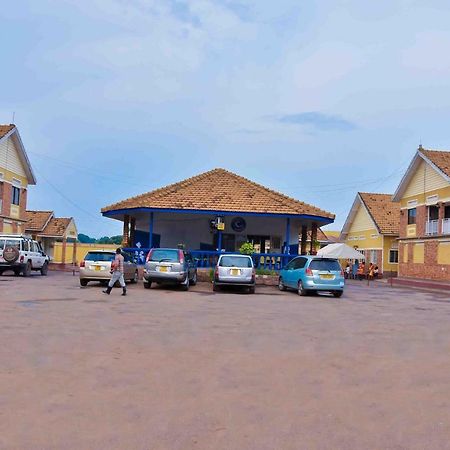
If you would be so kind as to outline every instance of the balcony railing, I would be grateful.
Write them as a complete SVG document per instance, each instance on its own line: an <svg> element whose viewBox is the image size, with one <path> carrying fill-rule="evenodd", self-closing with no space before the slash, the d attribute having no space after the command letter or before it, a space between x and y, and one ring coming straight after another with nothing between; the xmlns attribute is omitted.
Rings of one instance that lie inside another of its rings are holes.
<svg viewBox="0 0 450 450"><path fill-rule="evenodd" d="M450 234L450 218L444 218L442 224L442 234Z"/></svg>
<svg viewBox="0 0 450 450"><path fill-rule="evenodd" d="M276 271L280 270L297 255L291 255L276 253L256 253L251 256L254 262L255 268ZM197 267L202 268L213 268L217 263L218 259L221 254L233 254L228 252L206 251L196 250L190 252L195 260L197 261ZM126 248L123 250L130 254L138 265L144 265L148 253L150 249L146 248Z"/></svg>
<svg viewBox="0 0 450 450"><path fill-rule="evenodd" d="M437 235L438 233L438 228L439 220L432 220L426 222L426 234L429 235Z"/></svg>

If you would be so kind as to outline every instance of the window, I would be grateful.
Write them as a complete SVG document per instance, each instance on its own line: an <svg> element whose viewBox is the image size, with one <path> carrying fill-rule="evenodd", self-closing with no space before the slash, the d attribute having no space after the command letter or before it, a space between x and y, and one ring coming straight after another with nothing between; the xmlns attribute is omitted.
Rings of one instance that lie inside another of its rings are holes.
<svg viewBox="0 0 450 450"><path fill-rule="evenodd" d="M369 262L374 263L372 264L377 264L378 262L378 251L376 250L370 250L369 257Z"/></svg>
<svg viewBox="0 0 450 450"><path fill-rule="evenodd" d="M253 266L251 258L246 256L224 256L220 258L219 266L222 267L231 267L248 268L252 268Z"/></svg>
<svg viewBox="0 0 450 450"><path fill-rule="evenodd" d="M413 209L408 209L408 225L416 224L416 215L417 211L416 208L411 208Z"/></svg>
<svg viewBox="0 0 450 450"><path fill-rule="evenodd" d="M399 260L399 251L397 250L390 250L389 253L389 263L392 264L397 264Z"/></svg>
<svg viewBox="0 0 450 450"><path fill-rule="evenodd" d="M326 271L341 271L341 267L338 261L337 260L329 259L313 259L309 265L309 269L313 270Z"/></svg>
<svg viewBox="0 0 450 450"><path fill-rule="evenodd" d="M150 251L148 260L152 262L179 262L179 250L173 249L155 249L151 251Z"/></svg>
<svg viewBox="0 0 450 450"><path fill-rule="evenodd" d="M112 253L106 252L88 252L84 259L87 261L107 262L112 261L114 260L115 256L115 254L111 252Z"/></svg>
<svg viewBox="0 0 450 450"><path fill-rule="evenodd" d="M429 206L428 209L428 215L429 221L439 220L439 208L436 206Z"/></svg>
<svg viewBox="0 0 450 450"><path fill-rule="evenodd" d="M14 205L20 205L20 188L16 187L17 186L12 186L12 196L11 203Z"/></svg>
<svg viewBox="0 0 450 450"><path fill-rule="evenodd" d="M307 260L306 258L297 258L293 260L293 269L295 270L304 268Z"/></svg>

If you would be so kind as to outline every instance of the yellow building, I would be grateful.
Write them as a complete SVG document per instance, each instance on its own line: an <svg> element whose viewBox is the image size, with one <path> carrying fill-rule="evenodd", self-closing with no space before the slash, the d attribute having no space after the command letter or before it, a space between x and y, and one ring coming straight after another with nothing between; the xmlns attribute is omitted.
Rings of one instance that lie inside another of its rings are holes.
<svg viewBox="0 0 450 450"><path fill-rule="evenodd" d="M367 264L371 263L378 265L380 273L386 276L395 276L398 271L398 245L397 240L399 236L400 216L400 206L392 201L392 196L388 194L368 193L358 193L346 221L341 233L340 241L345 243L361 252L365 255Z"/></svg>
<svg viewBox="0 0 450 450"><path fill-rule="evenodd" d="M400 207L400 232L399 247L400 251L399 274L402 277L420 278L438 280L450 280L450 152L427 150L420 146L404 176L393 198Z"/></svg>
<svg viewBox="0 0 450 450"><path fill-rule="evenodd" d="M27 200L27 190L29 185L36 185L36 180L32 168L16 126L12 125L0 125L0 233L5 233L12 234L19 233L24 233L24 224L26 221L25 213Z"/></svg>

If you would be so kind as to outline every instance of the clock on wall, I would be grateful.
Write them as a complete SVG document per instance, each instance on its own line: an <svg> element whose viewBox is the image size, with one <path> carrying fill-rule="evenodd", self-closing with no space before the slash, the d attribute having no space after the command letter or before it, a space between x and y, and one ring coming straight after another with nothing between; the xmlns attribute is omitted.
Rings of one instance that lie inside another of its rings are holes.
<svg viewBox="0 0 450 450"><path fill-rule="evenodd" d="M246 226L246 222L243 218L239 217L235 217L231 222L231 226L232 228L235 232L242 232L245 230Z"/></svg>

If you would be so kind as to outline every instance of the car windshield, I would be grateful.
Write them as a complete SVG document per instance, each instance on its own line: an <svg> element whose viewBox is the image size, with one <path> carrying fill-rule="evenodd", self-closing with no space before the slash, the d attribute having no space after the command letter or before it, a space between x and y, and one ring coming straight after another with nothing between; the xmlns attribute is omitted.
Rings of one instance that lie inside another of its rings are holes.
<svg viewBox="0 0 450 450"><path fill-rule="evenodd" d="M113 261L115 257L115 253L101 252L88 252L87 256L86 254L85 260L90 261L99 261L108 262Z"/></svg>
<svg viewBox="0 0 450 450"><path fill-rule="evenodd" d="M179 251L175 249L159 249L151 251L151 257L150 255L149 261L158 262L178 262L179 260Z"/></svg>
<svg viewBox="0 0 450 450"><path fill-rule="evenodd" d="M224 256L220 259L219 266L224 267L233 267L246 268L250 268L252 267L252 263L251 259L247 257L237 256Z"/></svg>
<svg viewBox="0 0 450 450"><path fill-rule="evenodd" d="M310 270L329 271L340 271L341 269L339 262L337 260L325 259L315 259L317 260L312 260L309 266Z"/></svg>

